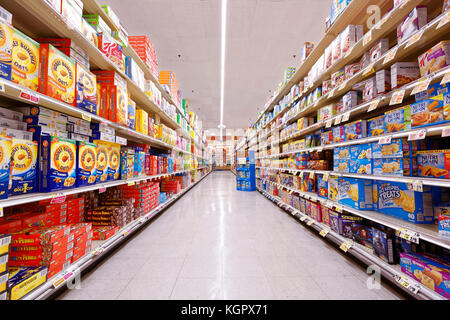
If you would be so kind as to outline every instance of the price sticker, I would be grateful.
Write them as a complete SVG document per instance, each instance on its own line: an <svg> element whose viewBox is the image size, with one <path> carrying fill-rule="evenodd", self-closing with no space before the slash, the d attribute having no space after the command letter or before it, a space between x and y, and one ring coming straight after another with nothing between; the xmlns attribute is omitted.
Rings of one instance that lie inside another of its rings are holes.
<svg viewBox="0 0 450 320"><path fill-rule="evenodd" d="M304 216L300 217L300 221L304 222L307 218L307 216L303 215Z"/></svg>
<svg viewBox="0 0 450 320"><path fill-rule="evenodd" d="M330 128L332 125L333 120L332 122L332 120L328 120L326 123L326 128Z"/></svg>
<svg viewBox="0 0 450 320"><path fill-rule="evenodd" d="M130 186L134 186L135 184L135 182L133 181L130 182L129 181L127 185Z"/></svg>
<svg viewBox="0 0 450 320"><path fill-rule="evenodd" d="M147 217L145 216L143 216L139 218L139 220L142 224L143 223L147 221Z"/></svg>
<svg viewBox="0 0 450 320"><path fill-rule="evenodd" d="M387 53L383 62L383 64L387 64L393 60L394 60L395 57L397 53L398 49L398 47L396 47L392 49Z"/></svg>
<svg viewBox="0 0 450 320"><path fill-rule="evenodd" d="M449 137L450 135L450 126L445 128L442 130L442 137Z"/></svg>
<svg viewBox="0 0 450 320"><path fill-rule="evenodd" d="M292 194L293 192L293 190L291 188L289 191L289 194Z"/></svg>
<svg viewBox="0 0 450 320"><path fill-rule="evenodd" d="M299 212L295 210L294 210L290 213L294 216L297 216L295 215Z"/></svg>
<svg viewBox="0 0 450 320"><path fill-rule="evenodd" d="M82 113L81 116L82 114L82 119L86 121L91 122L92 118L91 115L90 115L86 113Z"/></svg>
<svg viewBox="0 0 450 320"><path fill-rule="evenodd" d="M380 99L377 99L373 100L369 106L368 110L367 112L369 113L375 110L378 106L380 102Z"/></svg>
<svg viewBox="0 0 450 320"><path fill-rule="evenodd" d="M102 186L99 190L99 193L104 193L105 192L107 188L103 186L103 188Z"/></svg>
<svg viewBox="0 0 450 320"><path fill-rule="evenodd" d="M338 115L337 117L336 115L335 121L335 125L339 125L340 124L342 119L342 115Z"/></svg>
<svg viewBox="0 0 450 320"><path fill-rule="evenodd" d="M410 141L423 140L426 136L427 132L426 129L423 129L419 130L409 133L408 137L408 141Z"/></svg>
<svg viewBox="0 0 450 320"><path fill-rule="evenodd" d="M328 98L330 98L334 97L336 90L336 88L332 89L328 94Z"/></svg>
<svg viewBox="0 0 450 320"><path fill-rule="evenodd" d="M392 136L386 136L379 139L379 144L383 145L384 144L390 144L392 139Z"/></svg>
<svg viewBox="0 0 450 320"><path fill-rule="evenodd" d="M0 218L3 217L4 214L3 209L4 208L0 208Z"/></svg>
<svg viewBox="0 0 450 320"><path fill-rule="evenodd" d="M403 89L401 90L397 90L392 96L390 101L390 105L397 105L402 103L404 98L405 92L405 90Z"/></svg>
<svg viewBox="0 0 450 320"><path fill-rule="evenodd" d="M414 95L418 93L423 92L427 90L432 80L432 78L430 77L427 78L421 81L416 85L411 93L411 95Z"/></svg>
<svg viewBox="0 0 450 320"><path fill-rule="evenodd" d="M311 219L306 223L308 226L311 226L316 222L312 219Z"/></svg>
<svg viewBox="0 0 450 320"><path fill-rule="evenodd" d="M413 186L413 190L419 192L423 192L423 185L422 181L414 181Z"/></svg>
<svg viewBox="0 0 450 320"><path fill-rule="evenodd" d="M438 29L439 29L445 25L450 22L450 11L447 11L445 15L445 16L442 17L437 27L435 28Z"/></svg>
<svg viewBox="0 0 450 320"><path fill-rule="evenodd" d="M59 287L65 283L65 279L61 276L61 277L56 278L53 282L52 284L55 289Z"/></svg>
<svg viewBox="0 0 450 320"><path fill-rule="evenodd" d="M327 201L326 204L327 207L331 209L333 209L333 202L331 201Z"/></svg>
<svg viewBox="0 0 450 320"><path fill-rule="evenodd" d="M5 84L0 82L0 90L1 92L5 92Z"/></svg>
<svg viewBox="0 0 450 320"><path fill-rule="evenodd" d="M314 179L314 173L312 170L309 175L309 179Z"/></svg>
<svg viewBox="0 0 450 320"><path fill-rule="evenodd" d="M344 252L348 252L348 251L352 246L352 244L350 240L346 240L348 241L343 242L340 247L340 249L344 251Z"/></svg>
<svg viewBox="0 0 450 320"><path fill-rule="evenodd" d="M421 39L424 32L424 30L421 30L413 35L410 39L405 47L406 48L407 48L411 46L417 42Z"/></svg>
<svg viewBox="0 0 450 320"><path fill-rule="evenodd" d="M363 76L366 77L374 73L375 71L374 67L374 63L372 63L367 67L365 68L363 72Z"/></svg>
<svg viewBox="0 0 450 320"><path fill-rule="evenodd" d="M443 85L450 82L450 72L449 72L447 73L446 73L441 82L442 86Z"/></svg>
<svg viewBox="0 0 450 320"><path fill-rule="evenodd" d="M345 113L342 118L342 122L345 122L349 120L351 113L351 111L349 111Z"/></svg>
<svg viewBox="0 0 450 320"><path fill-rule="evenodd" d="M338 205L337 207L336 205L336 211L340 213L344 212L343 211L343 209L342 205Z"/></svg>
<svg viewBox="0 0 450 320"><path fill-rule="evenodd" d="M60 192L58 193L53 195L50 203L53 204L57 204L64 203L66 199L66 195Z"/></svg>
<svg viewBox="0 0 450 320"><path fill-rule="evenodd" d="M363 46L365 46L369 44L371 42L372 38L372 31L370 30L364 35L363 40Z"/></svg>
<svg viewBox="0 0 450 320"><path fill-rule="evenodd" d="M327 237L326 236L329 232L331 230L324 228L326 229L322 229L319 234L323 237Z"/></svg>

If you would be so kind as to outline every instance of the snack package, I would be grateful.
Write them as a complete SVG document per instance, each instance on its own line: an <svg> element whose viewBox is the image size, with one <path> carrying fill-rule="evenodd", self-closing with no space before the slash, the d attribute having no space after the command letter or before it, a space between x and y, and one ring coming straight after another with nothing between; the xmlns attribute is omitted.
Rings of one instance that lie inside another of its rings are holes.
<svg viewBox="0 0 450 320"><path fill-rule="evenodd" d="M12 141L11 137L6 137L0 136L0 156L1 154L0 163L0 199L4 199L8 198L8 193L9 185L11 181L11 176L10 174L11 170L10 165L11 167L11 151Z"/></svg>
<svg viewBox="0 0 450 320"><path fill-rule="evenodd" d="M337 172L346 173L350 173L350 160L334 160L333 163L333 171Z"/></svg>
<svg viewBox="0 0 450 320"><path fill-rule="evenodd" d="M418 156L419 176L424 177L436 178L443 179L449 179L450 161L450 150L430 150L428 151L421 151L417 152Z"/></svg>
<svg viewBox="0 0 450 320"><path fill-rule="evenodd" d="M366 144L354 145L350 146L350 159L356 160L365 159L370 159L373 157L372 148L372 144L368 143L364 143Z"/></svg>
<svg viewBox="0 0 450 320"><path fill-rule="evenodd" d="M332 64L333 64L340 59L342 55L341 44L341 39L339 34L332 43Z"/></svg>
<svg viewBox="0 0 450 320"><path fill-rule="evenodd" d="M368 79L364 82L363 98L363 102L367 102L373 100L377 95L377 85L376 76L373 77Z"/></svg>
<svg viewBox="0 0 450 320"><path fill-rule="evenodd" d="M349 65L345 66L345 80L349 80L350 79L357 73L361 70L361 63L356 63Z"/></svg>
<svg viewBox="0 0 450 320"><path fill-rule="evenodd" d="M373 174L376 175L383 176L381 175L398 176L403 176L403 158L374 158L373 161Z"/></svg>
<svg viewBox="0 0 450 320"><path fill-rule="evenodd" d="M430 125L438 124L444 122L444 116L443 112L444 106L444 99L443 95L433 97L411 104L411 127L420 127Z"/></svg>
<svg viewBox="0 0 450 320"><path fill-rule="evenodd" d="M349 163L350 169L349 173L358 174L372 174L373 172L373 160L371 159L351 159Z"/></svg>
<svg viewBox="0 0 450 320"><path fill-rule="evenodd" d="M87 111L94 114L97 114L97 87L96 76L93 74L83 66L78 63L76 65L76 101L75 106L80 109Z"/></svg>
<svg viewBox="0 0 450 320"><path fill-rule="evenodd" d="M335 116L336 114L336 106L335 104L331 104L331 105L326 106L319 109L318 112L318 121L322 121L327 120Z"/></svg>
<svg viewBox="0 0 450 320"><path fill-rule="evenodd" d="M351 91L346 94L342 97L343 105L342 112L346 112L351 110L357 106L358 104L358 92L356 91Z"/></svg>
<svg viewBox="0 0 450 320"><path fill-rule="evenodd" d="M414 62L398 62L391 66L391 83L392 89L395 89L420 78L420 69L418 64Z"/></svg>
<svg viewBox="0 0 450 320"><path fill-rule="evenodd" d="M352 156L351 152L351 148L347 146L343 146L345 147L338 147L334 148L334 152L333 159L338 160L350 160Z"/></svg>
<svg viewBox="0 0 450 320"><path fill-rule="evenodd" d="M398 259L396 259L395 240L395 235L391 233L386 232L372 226L372 243L374 251L374 254L384 261L390 264L395 264Z"/></svg>
<svg viewBox="0 0 450 320"><path fill-rule="evenodd" d="M346 56L345 55L349 50L351 48L356 45L356 44L363 36L363 26L361 25L348 25L345 30L341 33L340 39L341 43L341 50L342 56Z"/></svg>
<svg viewBox="0 0 450 320"><path fill-rule="evenodd" d="M328 181L328 199L333 201L337 201L338 199L338 188L339 184L338 181L338 177L334 176L329 176Z"/></svg>
<svg viewBox="0 0 450 320"><path fill-rule="evenodd" d="M385 119L385 133L390 133L394 132L410 130L411 128L411 108L409 105L390 111L386 112L384 117Z"/></svg>
<svg viewBox="0 0 450 320"><path fill-rule="evenodd" d="M376 73L376 85L377 91L376 89L377 94L382 94L387 92L391 90L391 79L390 70L381 70Z"/></svg>
<svg viewBox="0 0 450 320"><path fill-rule="evenodd" d="M445 121L450 120L450 92L443 95L443 116Z"/></svg>
<svg viewBox="0 0 450 320"><path fill-rule="evenodd" d="M364 138L367 136L367 125L366 120L359 120L345 125L344 128L344 133L345 141L347 141Z"/></svg>
<svg viewBox="0 0 450 320"><path fill-rule="evenodd" d="M385 132L385 122L384 115L382 115L377 117L367 120L368 131L368 135L369 137L383 135Z"/></svg>
<svg viewBox="0 0 450 320"><path fill-rule="evenodd" d="M420 73L422 77L430 74L440 70L450 65L450 41L441 41L418 58L420 69Z"/></svg>
<svg viewBox="0 0 450 320"><path fill-rule="evenodd" d="M397 28L397 35L398 43L402 43L403 41L407 39L427 24L427 6L419 6L412 10L408 16L404 20Z"/></svg>
<svg viewBox="0 0 450 320"><path fill-rule="evenodd" d="M332 128L333 138L334 143L344 142L345 141L344 126L340 125L342 126L336 126Z"/></svg>
<svg viewBox="0 0 450 320"><path fill-rule="evenodd" d="M39 44L27 36L16 29L14 29L12 47L12 75L11 80L16 83L23 86L36 91L38 90L39 70L39 61L40 53L39 55L40 48Z"/></svg>
<svg viewBox="0 0 450 320"><path fill-rule="evenodd" d="M37 179L38 175L37 171L38 169L38 143L35 141L29 141L13 138L11 146L11 160L14 164L11 177L12 183L10 186L9 195L18 195L36 192L38 188Z"/></svg>
<svg viewBox="0 0 450 320"><path fill-rule="evenodd" d="M332 87L335 88L342 84L345 80L345 68L342 69L332 74L331 80L332 82Z"/></svg>
<svg viewBox="0 0 450 320"><path fill-rule="evenodd" d="M392 139L390 144L385 144L373 143L372 146L372 154L373 158L399 158L403 157L403 141L400 139Z"/></svg>
<svg viewBox="0 0 450 320"><path fill-rule="evenodd" d="M445 95L450 92L449 85L448 83L444 84L441 84L438 82L429 86L428 89L422 92L415 94L415 98L416 102L418 102L432 97L441 95Z"/></svg>
<svg viewBox="0 0 450 320"><path fill-rule="evenodd" d="M323 179L323 175L318 175L317 178L317 184L318 196L325 199L328 199L328 181L326 181Z"/></svg>
<svg viewBox="0 0 450 320"><path fill-rule="evenodd" d="M373 62L377 61L380 58L389 50L389 39L383 38L385 39L380 39L375 46L371 48L370 53L370 61Z"/></svg>
<svg viewBox="0 0 450 320"><path fill-rule="evenodd" d="M314 48L314 43L310 42L305 42L302 48L301 49L301 63L303 63L309 55L310 55Z"/></svg>

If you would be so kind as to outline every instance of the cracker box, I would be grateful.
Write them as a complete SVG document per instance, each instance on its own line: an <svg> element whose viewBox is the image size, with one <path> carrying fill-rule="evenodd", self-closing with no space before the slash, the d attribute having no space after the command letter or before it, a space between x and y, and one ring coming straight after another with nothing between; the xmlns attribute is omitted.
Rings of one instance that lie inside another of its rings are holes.
<svg viewBox="0 0 450 320"><path fill-rule="evenodd" d="M372 181L368 180L352 178L343 177L339 177L338 182L338 200L342 205L346 205L358 210L373 210L372 189Z"/></svg>
<svg viewBox="0 0 450 320"><path fill-rule="evenodd" d="M420 76L420 72L419 65L414 62L398 62L391 66L391 83L392 89L395 89L413 81L417 80Z"/></svg>
<svg viewBox="0 0 450 320"><path fill-rule="evenodd" d="M419 151L418 154L419 176L424 177L446 179L450 178L449 172L450 168L450 150L432 150L428 151Z"/></svg>
<svg viewBox="0 0 450 320"><path fill-rule="evenodd" d="M56 99L69 104L74 104L76 100L75 98L76 76L75 64L74 60L68 57L50 44L42 43L40 47L39 88L39 92Z"/></svg>
<svg viewBox="0 0 450 320"><path fill-rule="evenodd" d="M0 136L0 199L4 199L8 198L8 191L11 178L10 174L11 156L12 138L8 137L4 137Z"/></svg>
<svg viewBox="0 0 450 320"><path fill-rule="evenodd" d="M372 154L372 145L368 143L367 144L355 145L350 146L350 158L354 160L366 159L370 159L373 157Z"/></svg>
<svg viewBox="0 0 450 320"><path fill-rule="evenodd" d="M385 132L385 122L384 115L382 115L377 117L367 120L368 131L368 135L369 137L383 135Z"/></svg>
<svg viewBox="0 0 450 320"><path fill-rule="evenodd" d="M402 176L403 176L404 171L403 170L403 158L374 158L373 161L373 174L376 175Z"/></svg>
<svg viewBox="0 0 450 320"><path fill-rule="evenodd" d="M96 171L97 149L97 145L92 143L77 142L77 172L76 181L77 187L92 185L96 183Z"/></svg>
<svg viewBox="0 0 450 320"><path fill-rule="evenodd" d="M36 91L38 90L39 66L39 44L16 29L14 29L12 47L12 75L11 80L18 84Z"/></svg>
<svg viewBox="0 0 450 320"><path fill-rule="evenodd" d="M450 41L441 41L418 58L420 69L420 73L422 77L430 74L440 70L450 65Z"/></svg>
<svg viewBox="0 0 450 320"><path fill-rule="evenodd" d="M392 139L390 144L385 144L373 143L372 146L372 154L373 158L396 158L403 157L403 141L400 139Z"/></svg>
<svg viewBox="0 0 450 320"><path fill-rule="evenodd" d="M345 141L344 136L345 138L344 131L344 126L337 126L332 128L333 139L334 143L338 143L343 142Z"/></svg>
<svg viewBox="0 0 450 320"><path fill-rule="evenodd" d="M431 192L431 188L427 186L422 187L424 192L417 192L413 190L413 186L410 184L398 182L380 181L375 181L376 188L374 188L374 199L376 199L377 207L378 212L386 214L417 224L434 224Z"/></svg>
<svg viewBox="0 0 450 320"><path fill-rule="evenodd" d="M14 267L10 269L10 273L8 283L8 300L18 300L20 299L47 281L47 267Z"/></svg>
<svg viewBox="0 0 450 320"><path fill-rule="evenodd" d="M406 131L411 129L411 109L410 105L386 112L384 117L385 119L385 133L389 133L401 131Z"/></svg>
<svg viewBox="0 0 450 320"><path fill-rule="evenodd" d="M372 174L373 170L372 168L373 164L373 160L371 159L355 159L357 160L352 159L349 163L350 170L349 173L360 174Z"/></svg>
<svg viewBox="0 0 450 320"><path fill-rule="evenodd" d="M368 135L367 134L366 120L359 120L345 125L344 128L344 133L345 141L347 141L364 138Z"/></svg>
<svg viewBox="0 0 450 320"><path fill-rule="evenodd" d="M78 63L76 65L76 101L75 106L80 109L87 111L94 114L97 114L97 87L96 76L83 66Z"/></svg>
<svg viewBox="0 0 450 320"><path fill-rule="evenodd" d="M97 146L97 150L96 173L96 183L104 182L108 181L109 165L109 160L108 156L109 154L108 150L109 146L109 143L104 141L98 140L94 141L94 142Z"/></svg>
<svg viewBox="0 0 450 320"><path fill-rule="evenodd" d="M11 80L12 68L12 52L13 34L14 32L12 27L6 23L0 20L0 77L7 80Z"/></svg>
<svg viewBox="0 0 450 320"><path fill-rule="evenodd" d="M13 138L11 146L11 159L14 163L12 170L12 174L11 178L12 182L10 186L9 195L17 195L37 192L38 187L37 183L38 159L38 143L35 141L29 141Z"/></svg>
<svg viewBox="0 0 450 320"><path fill-rule="evenodd" d="M411 104L411 127L419 127L437 124L444 122L443 106L444 108L444 99L443 95L433 97Z"/></svg>
<svg viewBox="0 0 450 320"><path fill-rule="evenodd" d="M76 177L77 173L76 169L77 155L77 146L75 140L67 139L44 134L41 138L40 160L41 158L40 191L43 192L48 192L56 190L61 190L73 188L76 184Z"/></svg>
<svg viewBox="0 0 450 320"><path fill-rule="evenodd" d="M444 96L450 92L449 85L448 83L444 84L440 84L438 81L437 83L430 85L427 90L415 94L415 98L416 102L418 102L435 96L444 95Z"/></svg>

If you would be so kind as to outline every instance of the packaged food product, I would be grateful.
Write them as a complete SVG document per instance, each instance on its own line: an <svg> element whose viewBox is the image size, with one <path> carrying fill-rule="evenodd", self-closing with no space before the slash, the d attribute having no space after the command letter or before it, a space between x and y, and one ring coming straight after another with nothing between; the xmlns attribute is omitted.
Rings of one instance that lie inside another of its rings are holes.
<svg viewBox="0 0 450 320"><path fill-rule="evenodd" d="M326 106L319 109L318 112L318 121L322 121L327 120L335 116L336 114L336 106L335 104L331 104L331 105Z"/></svg>
<svg viewBox="0 0 450 320"><path fill-rule="evenodd" d="M377 61L380 58L389 50L389 39L383 38L384 39L380 39L375 46L371 48L370 53L370 61L373 62Z"/></svg>
<svg viewBox="0 0 450 320"><path fill-rule="evenodd" d="M384 261L390 264L393 264L397 262L396 255L395 234L386 232L377 228L372 227L372 239L373 247L375 255Z"/></svg>
<svg viewBox="0 0 450 320"><path fill-rule="evenodd" d="M371 159L373 156L372 148L372 144L368 143L364 143L366 144L354 145L350 146L350 154L349 158L352 159L356 160L367 159ZM348 150L348 147L342 147L345 148Z"/></svg>
<svg viewBox="0 0 450 320"><path fill-rule="evenodd" d="M108 181L118 180L120 175L120 145L115 143L110 143L110 144L107 150L108 150L108 161L109 165L108 176Z"/></svg>
<svg viewBox="0 0 450 320"><path fill-rule="evenodd" d="M128 93L127 88L125 80L124 83L113 85L108 85L109 109L110 114L109 119L114 122L118 123L124 126L127 126L128 118Z"/></svg>
<svg viewBox="0 0 450 320"><path fill-rule="evenodd" d="M333 135L333 139L334 143L344 142L345 141L344 126L336 126L332 128Z"/></svg>
<svg viewBox="0 0 450 320"><path fill-rule="evenodd" d="M445 121L450 120L450 92L449 92L443 95L443 116Z"/></svg>
<svg viewBox="0 0 450 320"><path fill-rule="evenodd" d="M334 160L333 165L333 171L344 173L350 173L350 160Z"/></svg>
<svg viewBox="0 0 450 320"><path fill-rule="evenodd" d="M306 59L310 54L313 51L314 47L314 43L310 42L305 42L302 48L301 49L301 63L306 60Z"/></svg>
<svg viewBox="0 0 450 320"><path fill-rule="evenodd" d="M361 70L361 63L356 63L349 65L345 66L345 80L349 80L351 78L357 73Z"/></svg>
<svg viewBox="0 0 450 320"><path fill-rule="evenodd" d="M96 183L96 179L97 177L96 172L97 150L97 145L92 143L81 142L77 142L77 168L76 183L77 187L92 185Z"/></svg>
<svg viewBox="0 0 450 320"><path fill-rule="evenodd" d="M38 155L38 143L35 141L29 141L13 138L11 148L11 159L14 163L11 179L12 181L11 187L9 191L9 195L17 195L37 192L37 171L38 163L37 159Z"/></svg>
<svg viewBox="0 0 450 320"><path fill-rule="evenodd" d="M334 176L329 176L328 181L328 199L333 201L337 201L338 199L338 177Z"/></svg>
<svg viewBox="0 0 450 320"><path fill-rule="evenodd" d="M80 31L81 29L81 22L83 10L83 2L80 0L61 0L61 14L69 24L73 26L76 30Z"/></svg>
<svg viewBox="0 0 450 320"><path fill-rule="evenodd" d="M410 82L417 80L420 76L420 69L418 64L414 62L398 62L391 66L391 85L393 90L404 85Z"/></svg>
<svg viewBox="0 0 450 320"><path fill-rule="evenodd" d="M331 77L332 82L332 86L333 88L337 87L342 84L345 80L345 68L344 68L332 74L332 79Z"/></svg>
<svg viewBox="0 0 450 320"><path fill-rule="evenodd" d="M121 45L117 43L117 42L110 34L102 33L99 37L99 49L122 71L125 72L125 60L123 54L123 49Z"/></svg>
<svg viewBox="0 0 450 320"><path fill-rule="evenodd" d="M373 174L381 176L381 175L398 176L403 176L403 158L374 158L373 161Z"/></svg>
<svg viewBox="0 0 450 320"><path fill-rule="evenodd" d="M411 130L411 108L409 105L390 111L386 112L384 117L385 119L385 132L388 133L402 131Z"/></svg>
<svg viewBox="0 0 450 320"><path fill-rule="evenodd" d="M84 37L90 41L92 45L94 45L97 49L99 46L99 40L98 35L96 31L93 27L93 26L88 23L83 17L81 20L81 35L82 33Z"/></svg>
<svg viewBox="0 0 450 320"><path fill-rule="evenodd" d="M421 76L425 76L435 72L450 65L450 41L441 41L418 58L420 68L420 72Z"/></svg>
<svg viewBox="0 0 450 320"><path fill-rule="evenodd" d="M16 29L14 29L12 47L12 75L11 80L18 84L36 91L38 90L39 66L39 44L27 36Z"/></svg>
<svg viewBox="0 0 450 320"><path fill-rule="evenodd" d="M11 159L11 151L12 141L11 137L6 137L0 136L0 156L1 154L0 161L0 199L4 199L8 198L8 192L9 186L11 179L10 173Z"/></svg>
<svg viewBox="0 0 450 320"><path fill-rule="evenodd" d="M356 91L349 91L348 93L344 95L342 99L343 103L343 107L341 112L346 112L351 110L357 106L358 104L358 92Z"/></svg>
<svg viewBox="0 0 450 320"><path fill-rule="evenodd" d="M136 131L137 131L143 134L147 135L149 134L148 121L148 113L141 109L137 109L136 112Z"/></svg>
<svg viewBox="0 0 450 320"><path fill-rule="evenodd" d="M94 114L97 114L97 87L96 76L93 74L83 66L78 63L76 65L76 107Z"/></svg>
<svg viewBox="0 0 450 320"><path fill-rule="evenodd" d="M372 174L373 172L373 160L371 159L353 159L349 161L349 166L350 168L349 173L360 174Z"/></svg>
<svg viewBox="0 0 450 320"><path fill-rule="evenodd" d="M331 67L333 63L333 57L332 48L332 44L330 44L325 50L324 55L325 59L324 64L325 62L325 69L327 69Z"/></svg>
<svg viewBox="0 0 450 320"><path fill-rule="evenodd" d="M367 79L364 83L363 98L363 102L367 102L373 100L377 95L377 83L375 75L374 77Z"/></svg>
<svg viewBox="0 0 450 320"><path fill-rule="evenodd" d="M38 267L14 267L10 268L10 272L8 282L8 300L18 300L20 299L47 281L47 267L40 266Z"/></svg>
<svg viewBox="0 0 450 320"><path fill-rule="evenodd" d="M431 97L442 95L444 95L450 92L449 86L447 82L447 84L441 84L438 82L429 86L428 89L422 92L415 94L415 98L416 102L418 102Z"/></svg>
<svg viewBox="0 0 450 320"><path fill-rule="evenodd" d="M417 127L431 125L441 123L444 121L443 108L444 106L443 95L440 95L411 104L411 127Z"/></svg>
<svg viewBox="0 0 450 320"><path fill-rule="evenodd" d="M331 131L327 131L322 133L321 134L321 145L328 145L333 143L333 132Z"/></svg>
<svg viewBox="0 0 450 320"><path fill-rule="evenodd" d="M344 131L345 141L353 140L358 139L365 138L367 135L367 124L366 120L359 120L345 125L344 127Z"/></svg>
<svg viewBox="0 0 450 320"><path fill-rule="evenodd" d="M427 6L420 6L413 9L410 13L397 28L397 35L398 43L402 43L405 40L411 36L427 24Z"/></svg>
<svg viewBox="0 0 450 320"><path fill-rule="evenodd" d="M0 21L0 77L7 80L11 80L12 68L12 57L13 37L14 31L12 27L8 24L6 22Z"/></svg>
<svg viewBox="0 0 450 320"><path fill-rule="evenodd" d="M332 44L332 64L333 64L340 59L342 55L341 44L341 39L339 34L333 41Z"/></svg>
<svg viewBox="0 0 450 320"><path fill-rule="evenodd" d="M377 94L382 94L387 92L391 90L391 77L390 70L381 70L376 73L376 83L377 91L376 89Z"/></svg>
<svg viewBox="0 0 450 320"><path fill-rule="evenodd" d="M368 135L369 137L381 135L385 133L385 122L384 115L382 115L377 117L367 120L368 131Z"/></svg>
<svg viewBox="0 0 450 320"><path fill-rule="evenodd" d="M356 44L363 36L363 26L361 25L348 25L344 31L342 32L340 37L341 45L342 56L345 56L349 49L356 45Z"/></svg>
<svg viewBox="0 0 450 320"><path fill-rule="evenodd" d="M449 179L450 161L450 150L431 150L427 151L418 151L419 176L423 177L427 177L445 179Z"/></svg>
<svg viewBox="0 0 450 320"><path fill-rule="evenodd" d="M128 98L128 111L127 115L128 119L127 123L127 127L133 130L136 130L136 105L134 101L130 98Z"/></svg>

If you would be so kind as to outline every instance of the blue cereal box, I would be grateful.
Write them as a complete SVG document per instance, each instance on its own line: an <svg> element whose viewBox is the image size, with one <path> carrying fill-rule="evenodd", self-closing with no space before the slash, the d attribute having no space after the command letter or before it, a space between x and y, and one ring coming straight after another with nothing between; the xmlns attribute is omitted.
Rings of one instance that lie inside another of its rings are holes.
<svg viewBox="0 0 450 320"><path fill-rule="evenodd" d="M76 183L77 187L92 185L96 183L96 170L97 150L97 146L96 144L77 141L77 170Z"/></svg>
<svg viewBox="0 0 450 320"><path fill-rule="evenodd" d="M382 115L368 120L367 124L368 128L368 135L369 137L381 135L385 133L385 124L384 115Z"/></svg>
<svg viewBox="0 0 450 320"><path fill-rule="evenodd" d="M450 167L450 150L430 150L428 151L419 151L418 154L419 176L424 177L436 178L445 179L450 179L449 173Z"/></svg>
<svg viewBox="0 0 450 320"><path fill-rule="evenodd" d="M443 95L443 112L444 120L446 121L450 120L450 93L447 93Z"/></svg>
<svg viewBox="0 0 450 320"><path fill-rule="evenodd" d="M344 132L344 126L335 126L337 127L333 127L332 131L334 144L335 143L343 142L345 141L344 138L345 137Z"/></svg>
<svg viewBox="0 0 450 320"><path fill-rule="evenodd" d="M372 181L363 179L340 177L338 183L338 197L339 201L342 205L346 205L358 210L373 210L372 189Z"/></svg>
<svg viewBox="0 0 450 320"><path fill-rule="evenodd" d="M11 80L12 70L12 58L13 36L14 32L13 28L6 23L7 22L0 21L0 32L1 36L0 49L0 78L3 78L7 80Z"/></svg>
<svg viewBox="0 0 450 320"><path fill-rule="evenodd" d="M391 111L385 112L385 133L390 133L394 132L410 130L411 128L411 108L408 104L408 106L401 107Z"/></svg>
<svg viewBox="0 0 450 320"><path fill-rule="evenodd" d="M80 64L76 62L76 99L75 106L80 109L97 115L97 85L96 76Z"/></svg>
<svg viewBox="0 0 450 320"><path fill-rule="evenodd" d="M338 177L334 176L329 176L328 181L328 199L333 201L337 201L338 199Z"/></svg>
<svg viewBox="0 0 450 320"><path fill-rule="evenodd" d="M411 105L411 127L420 127L438 124L444 122L444 114L443 110L444 102L444 98L442 94L438 96L432 97L415 103Z"/></svg>
<svg viewBox="0 0 450 320"><path fill-rule="evenodd" d="M348 160L351 158L350 147L346 146L342 147L338 147L334 148L334 159L339 160Z"/></svg>
<svg viewBox="0 0 450 320"><path fill-rule="evenodd" d="M373 161L373 175L380 175L399 176L403 176L403 158L374 158Z"/></svg>
<svg viewBox="0 0 450 320"><path fill-rule="evenodd" d="M350 158L354 160L361 159L370 159L373 157L372 154L372 145L370 144L362 144L360 145L356 145L350 146L350 152L351 154Z"/></svg>
<svg viewBox="0 0 450 320"><path fill-rule="evenodd" d="M353 160L350 160L349 167L350 165L350 173L359 174L372 174L373 159L357 159Z"/></svg>
<svg viewBox="0 0 450 320"><path fill-rule="evenodd" d="M444 95L450 92L448 83L444 84L440 84L439 82L429 86L427 90L416 94L415 97L416 102L424 100L435 96Z"/></svg>
<svg viewBox="0 0 450 320"><path fill-rule="evenodd" d="M372 154L373 158L394 158L403 157L403 144L401 139L392 139L390 144L385 144L373 143L372 146Z"/></svg>
<svg viewBox="0 0 450 320"><path fill-rule="evenodd" d="M340 233L339 226L339 221L341 217L341 214L337 212L330 210L329 212L329 216L330 226L333 231L337 233Z"/></svg>
<svg viewBox="0 0 450 320"><path fill-rule="evenodd" d="M8 195L15 195L26 194L38 191L37 177L38 175L38 143L35 141L30 141L12 138L11 147L11 160L13 163L11 178L11 188Z"/></svg>
<svg viewBox="0 0 450 320"><path fill-rule="evenodd" d="M6 137L0 136L0 199L4 199L8 198L8 192L9 184L11 179L10 172L11 159L11 155L12 137Z"/></svg>
<svg viewBox="0 0 450 320"><path fill-rule="evenodd" d="M317 184L318 196L325 199L328 199L328 181L326 181L323 179L323 175L319 174L321 175L317 175Z"/></svg>
<svg viewBox="0 0 450 320"><path fill-rule="evenodd" d="M430 224L434 223L431 191L431 187L425 186L423 188L423 192L414 191L412 185L407 183L386 181L375 181L376 187L374 190L374 199L376 199L378 212L390 215L413 223L422 224Z"/></svg>
<svg viewBox="0 0 450 320"><path fill-rule="evenodd" d="M350 171L350 160L334 160L334 171L344 173L349 173Z"/></svg>
<svg viewBox="0 0 450 320"><path fill-rule="evenodd" d="M41 159L40 176L40 192L47 192L68 189L75 187L76 183L76 162L77 148L75 140L61 138L59 137L43 134L41 138L40 161Z"/></svg>
<svg viewBox="0 0 450 320"><path fill-rule="evenodd" d="M367 137L367 125L366 120L359 120L348 124L344 126L344 137L345 141L347 141L359 139Z"/></svg>
<svg viewBox="0 0 450 320"><path fill-rule="evenodd" d="M136 105L134 101L130 98L128 98L128 102L127 127L133 130L136 130Z"/></svg>

